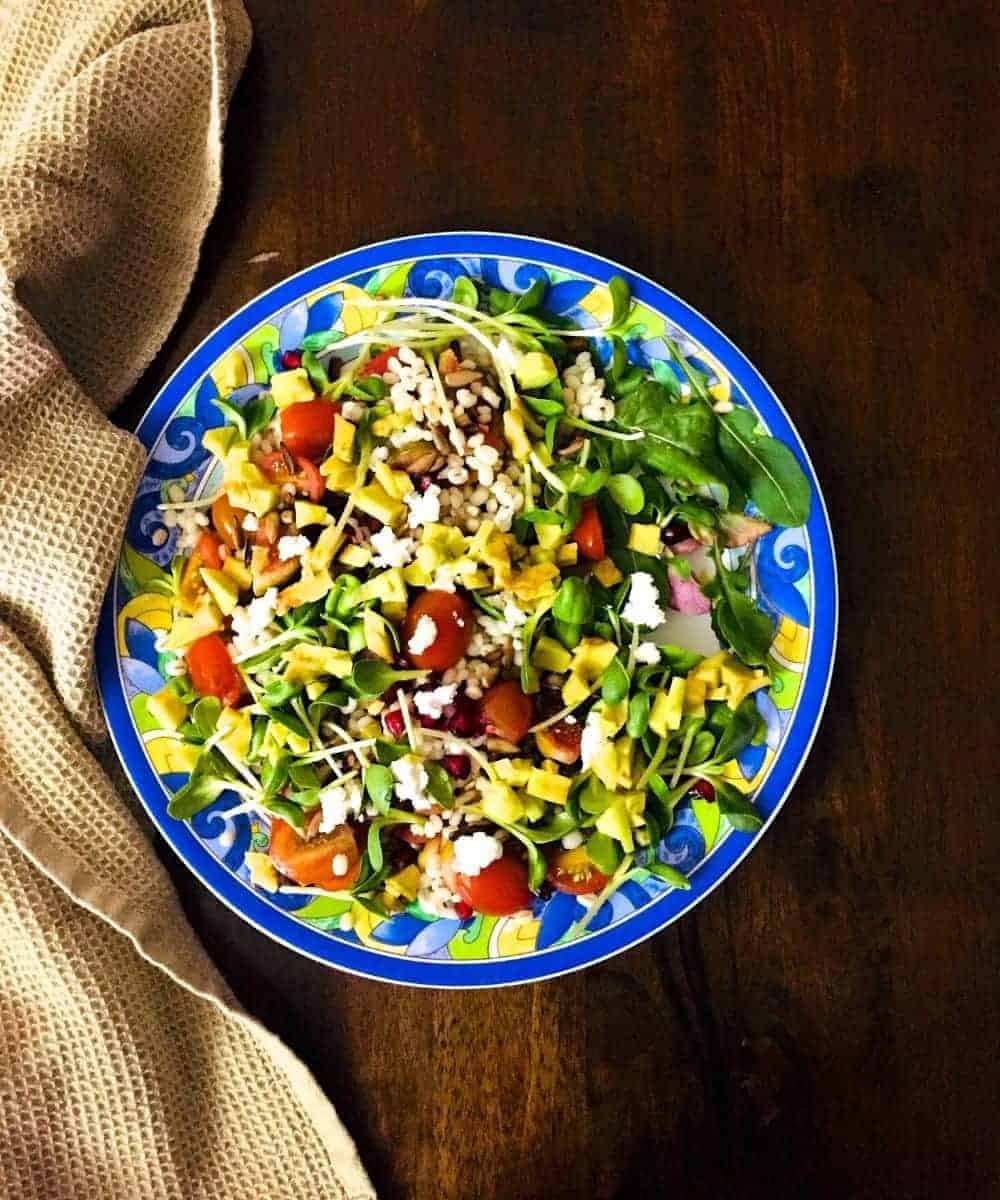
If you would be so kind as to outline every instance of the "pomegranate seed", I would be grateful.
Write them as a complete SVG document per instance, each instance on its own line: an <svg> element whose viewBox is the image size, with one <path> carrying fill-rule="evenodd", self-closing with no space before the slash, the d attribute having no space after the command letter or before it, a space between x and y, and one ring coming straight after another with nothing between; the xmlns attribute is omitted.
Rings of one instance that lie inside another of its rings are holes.
<svg viewBox="0 0 1000 1200"><path fill-rule="evenodd" d="M715 789L707 780L701 779L697 779L691 786L689 791L697 795L710 802L715 800Z"/></svg>
<svg viewBox="0 0 1000 1200"><path fill-rule="evenodd" d="M398 738L403 734L405 727L402 711L398 708L386 712L383 717L383 722L387 732L394 738Z"/></svg>
<svg viewBox="0 0 1000 1200"><path fill-rule="evenodd" d="M485 732L485 719L480 704L463 693L456 701L453 714L449 718L448 729L458 736L474 736Z"/></svg>
<svg viewBox="0 0 1000 1200"><path fill-rule="evenodd" d="M282 366L288 370L292 370L300 368L302 364L302 354L298 351L287 351L282 354Z"/></svg>
<svg viewBox="0 0 1000 1200"><path fill-rule="evenodd" d="M448 774L457 779L463 779L467 777L470 769L470 763L468 757L463 754L450 754L442 757L441 764Z"/></svg>
<svg viewBox="0 0 1000 1200"><path fill-rule="evenodd" d="M418 481L419 492L424 493L429 489L433 482L431 475L422 475Z"/></svg>
<svg viewBox="0 0 1000 1200"><path fill-rule="evenodd" d="M690 530L688 526L684 521L678 520L673 520L666 528L664 532L664 540L667 545L671 546L691 538Z"/></svg>
<svg viewBox="0 0 1000 1200"><path fill-rule="evenodd" d="M464 901L460 900L455 904L456 913L460 920L468 920L473 914L473 910L471 906Z"/></svg>
<svg viewBox="0 0 1000 1200"><path fill-rule="evenodd" d="M419 723L422 728L437 730L442 728L442 720L425 715L420 715L419 719Z"/></svg>

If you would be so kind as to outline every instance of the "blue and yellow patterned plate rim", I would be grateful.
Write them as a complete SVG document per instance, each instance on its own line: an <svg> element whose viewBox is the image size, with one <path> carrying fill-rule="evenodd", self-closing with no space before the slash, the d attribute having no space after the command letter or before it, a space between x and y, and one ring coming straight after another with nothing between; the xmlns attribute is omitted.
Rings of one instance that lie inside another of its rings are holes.
<svg viewBox="0 0 1000 1200"><path fill-rule="evenodd" d="M308 268L259 295L212 332L166 382L136 429L150 456L131 509L119 562L104 603L96 643L99 688L109 728L123 765L157 828L186 865L217 897L259 930L304 955L358 975L414 986L488 987L544 980L601 961L660 931L697 904L739 864L772 823L798 776L816 734L829 687L835 653L838 601L833 539L823 498L806 451L778 399L746 357L704 317L666 289L610 260L558 243L508 234L453 232L399 238L355 249ZM511 290L524 291L541 275L549 279L548 306L582 324L599 324L610 311L606 282L615 273L627 278L635 300L633 358L657 373L669 369L664 332L680 344L683 354L709 375L714 394L751 407L772 434L790 445L812 484L814 500L808 526L798 530L775 529L755 547L752 578L758 601L776 624L770 662L774 684L757 696L768 727L767 742L741 756L733 782L752 794L765 825L755 835L734 831L704 802L681 810L658 855L690 876L690 891L667 890L655 876L631 882L606 904L583 936L573 936L573 924L584 911L576 898L559 894L538 903L531 921L476 917L469 921L423 920L405 913L383 921L355 905L353 930L340 931L343 902L311 897L271 896L252 887L241 861L247 849L266 845L267 832L248 817L220 818L215 810L231 806L225 799L185 824L167 817L166 802L190 768L182 749L156 728L145 709L146 699L164 683L154 634L170 620L166 599L147 587L169 565L175 535L162 529L157 508L166 488L180 484L187 495L201 495L210 473L210 458L200 446L203 431L222 422L212 397L240 388L248 396L266 380L267 357L298 346L305 334L336 327L351 333L367 319L354 302L365 291L447 298L458 275L474 275Z"/></svg>

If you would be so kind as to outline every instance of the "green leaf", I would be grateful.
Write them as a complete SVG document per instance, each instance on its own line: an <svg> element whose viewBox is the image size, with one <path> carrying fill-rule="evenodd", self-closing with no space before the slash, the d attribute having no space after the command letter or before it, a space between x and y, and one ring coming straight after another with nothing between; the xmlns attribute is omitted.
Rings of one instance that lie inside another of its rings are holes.
<svg viewBox="0 0 1000 1200"><path fill-rule="evenodd" d="M237 406L216 395L211 402L223 415L227 422L236 427L242 440L247 440L247 430L242 410Z"/></svg>
<svg viewBox="0 0 1000 1200"><path fill-rule="evenodd" d="M470 308L477 308L479 301L478 291L471 279L466 276L459 276L454 280L452 299L455 303L464 305Z"/></svg>
<svg viewBox="0 0 1000 1200"><path fill-rule="evenodd" d="M594 832L587 841L586 846L587 855L591 862L605 875L612 875L617 868L621 859L621 853L618 843L608 835L601 832Z"/></svg>
<svg viewBox="0 0 1000 1200"><path fill-rule="evenodd" d="M626 474L615 474L609 478L606 485L608 493L617 505L628 515L635 516L640 513L646 502L642 484L633 476Z"/></svg>
<svg viewBox="0 0 1000 1200"><path fill-rule="evenodd" d="M555 475L559 478L570 493L583 497L593 496L604 487L610 477L610 471L606 468L600 468L594 471L590 471L576 463L567 463L555 469Z"/></svg>
<svg viewBox="0 0 1000 1200"><path fill-rule="evenodd" d="M522 399L527 406L542 417L548 418L561 416L566 410L563 404L553 400L527 395L522 395Z"/></svg>
<svg viewBox="0 0 1000 1200"><path fill-rule="evenodd" d="M418 670L397 670L387 663L378 659L356 661L351 677L351 681L358 694L358 699L373 699L382 695L389 687L398 682L425 678L429 672Z"/></svg>
<svg viewBox="0 0 1000 1200"><path fill-rule="evenodd" d="M529 312L539 306L548 290L549 284L547 279L537 278L525 292L516 297L510 311L521 313Z"/></svg>
<svg viewBox="0 0 1000 1200"><path fill-rule="evenodd" d="M560 525L564 519L559 513L546 509L536 508L520 514L520 519L532 525Z"/></svg>
<svg viewBox="0 0 1000 1200"><path fill-rule="evenodd" d="M546 824L534 827L518 824L517 827L522 837L528 839L537 844L548 844L559 840L578 827L578 822L570 812L564 809L556 812Z"/></svg>
<svg viewBox="0 0 1000 1200"><path fill-rule="evenodd" d="M531 651L536 632L547 611L547 606L542 606L535 611L522 626L519 634L521 645L521 656L520 677L521 689L528 695L536 693L540 690L540 678L538 670L531 662Z"/></svg>
<svg viewBox="0 0 1000 1200"><path fill-rule="evenodd" d="M191 712L191 718L200 735L206 739L210 737L214 731L222 708L221 701L213 696L205 696L198 700Z"/></svg>
<svg viewBox="0 0 1000 1200"><path fill-rule="evenodd" d="M261 796L257 802L260 807L284 820L300 832L304 831L306 820L303 807L279 797Z"/></svg>
<svg viewBox="0 0 1000 1200"><path fill-rule="evenodd" d="M555 438L560 420L560 416L552 416L546 421L544 433L544 442L550 454L554 451Z"/></svg>
<svg viewBox="0 0 1000 1200"><path fill-rule="evenodd" d="M602 699L606 705L615 705L625 698L629 691L630 679L628 672L620 659L616 657L610 664L604 674L602 681Z"/></svg>
<svg viewBox="0 0 1000 1200"><path fill-rule="evenodd" d="M237 779L235 771L217 751L211 750L200 756L187 783L171 796L167 809L169 815L177 820L189 819L215 801Z"/></svg>
<svg viewBox="0 0 1000 1200"><path fill-rule="evenodd" d="M275 402L270 393L266 392L260 394L249 401L243 408L242 412L246 432L245 436L249 439L262 430L269 424L275 414L276 408Z"/></svg>
<svg viewBox="0 0 1000 1200"><path fill-rule="evenodd" d="M366 769L364 775L364 787L372 803L379 813L383 815L388 812L395 786L394 777L389 767L376 763Z"/></svg>
<svg viewBox="0 0 1000 1200"><path fill-rule="evenodd" d="M612 312L610 324L612 328L620 326L628 317L631 304L631 292L628 284L622 276L615 275L608 280L607 285L612 304Z"/></svg>
<svg viewBox="0 0 1000 1200"><path fill-rule="evenodd" d="M771 523L792 527L802 525L808 520L811 503L810 486L791 450L783 443L774 438L756 433L757 421L748 409L737 408L719 418L718 443L720 451L735 476L740 480L763 518Z"/></svg>
<svg viewBox="0 0 1000 1200"><path fill-rule="evenodd" d="M342 340L345 336L343 332L335 329L325 330L308 334L302 339L301 348L305 351L310 351L315 354Z"/></svg>
<svg viewBox="0 0 1000 1200"><path fill-rule="evenodd" d="M674 887L681 890L689 890L691 886L690 880L674 867L655 861L648 865L646 869L653 875Z"/></svg>
<svg viewBox="0 0 1000 1200"><path fill-rule="evenodd" d="M527 851L528 867L528 885L531 890L537 892L545 879L548 867L546 859L533 840L521 826L498 821L493 822L520 841Z"/></svg>
<svg viewBox="0 0 1000 1200"><path fill-rule="evenodd" d="M388 765L410 753L410 748L408 744L394 742L380 738L375 741L375 754L378 764Z"/></svg>
<svg viewBox="0 0 1000 1200"><path fill-rule="evenodd" d="M296 714L281 706L273 706L261 701L261 706L266 714L272 719L285 728L305 739L310 740L309 731L301 719Z"/></svg>
<svg viewBox="0 0 1000 1200"><path fill-rule="evenodd" d="M302 366L306 371L312 385L321 395L329 384L329 379L324 368L317 358L314 352L309 350L304 350L302 354Z"/></svg>
<svg viewBox="0 0 1000 1200"><path fill-rule="evenodd" d="M384 855L380 837L381 830L387 826L395 824L411 824L417 819L413 813L407 813L400 810L389 809L386 814L375 819L370 826L367 842L367 854L374 872L381 871L384 861Z"/></svg>
<svg viewBox="0 0 1000 1200"><path fill-rule="evenodd" d="M751 742L756 735L762 719L757 708L755 697L751 694L743 700L732 715L721 735L715 750L714 758L718 763L723 764L737 757Z"/></svg>
<svg viewBox="0 0 1000 1200"><path fill-rule="evenodd" d="M436 761L428 759L423 764L428 777L427 791L443 809L451 809L454 805L453 787L450 777L445 769Z"/></svg>
<svg viewBox="0 0 1000 1200"><path fill-rule="evenodd" d="M720 591L712 609L712 624L719 637L749 666L762 666L766 661L774 633L771 621L736 584L740 574L725 567L716 547L717 578Z"/></svg>
<svg viewBox="0 0 1000 1200"><path fill-rule="evenodd" d="M721 778L715 776L712 780L720 810L734 829L743 832L755 832L762 827L763 821L747 797L734 786Z"/></svg>
<svg viewBox="0 0 1000 1200"><path fill-rule="evenodd" d="M552 607L553 616L559 621L569 625L581 626L587 623L593 617L593 601L585 579L577 576L569 576L562 582Z"/></svg>
<svg viewBox="0 0 1000 1200"><path fill-rule="evenodd" d="M638 692L631 697L629 705L626 731L629 736L635 739L641 738L648 728L650 709L650 698L648 692Z"/></svg>
<svg viewBox="0 0 1000 1200"><path fill-rule="evenodd" d="M265 762L261 771L261 782L265 792L270 795L277 793L288 782L289 770L291 760L290 755L283 754Z"/></svg>

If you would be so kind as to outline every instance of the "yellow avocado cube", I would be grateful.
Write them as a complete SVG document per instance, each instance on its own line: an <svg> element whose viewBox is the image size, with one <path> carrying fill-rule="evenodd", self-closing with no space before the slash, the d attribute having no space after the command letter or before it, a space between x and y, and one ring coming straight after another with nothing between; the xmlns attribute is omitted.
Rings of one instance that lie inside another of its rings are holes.
<svg viewBox="0 0 1000 1200"><path fill-rule="evenodd" d="M348 651L325 646L319 646L304 642L293 646L286 656L286 667L282 677L288 683L308 684L323 675L345 678L350 675L353 668L353 659Z"/></svg>
<svg viewBox="0 0 1000 1200"><path fill-rule="evenodd" d="M207 430L202 437L202 444L205 449L221 460L225 459L237 436L237 431L232 425L224 425Z"/></svg>
<svg viewBox="0 0 1000 1200"><path fill-rule="evenodd" d="M368 547L356 545L346 545L340 553L339 560L343 565L358 569L368 566L372 558L372 552Z"/></svg>
<svg viewBox="0 0 1000 1200"><path fill-rule="evenodd" d="M638 523L631 525L629 532L628 548L651 556L657 556L660 551L660 526L653 524L644 524Z"/></svg>
<svg viewBox="0 0 1000 1200"><path fill-rule="evenodd" d="M270 384L271 394L276 406L279 411L297 403L315 400L316 397L305 368L297 368L289 371L277 372L271 377Z"/></svg>
<svg viewBox="0 0 1000 1200"><path fill-rule="evenodd" d="M334 492L351 493L361 482L361 468L357 465L343 463L332 457L324 460L319 469L321 474L326 479L327 489Z"/></svg>
<svg viewBox="0 0 1000 1200"><path fill-rule="evenodd" d="M247 851L244 856L244 862L249 872L251 884L269 893L274 893L278 891L280 881L278 873L267 853L259 851Z"/></svg>
<svg viewBox="0 0 1000 1200"><path fill-rule="evenodd" d="M385 880L384 888L390 895L408 902L415 900L420 887L421 877L421 870L415 863L410 865Z"/></svg>
<svg viewBox="0 0 1000 1200"><path fill-rule="evenodd" d="M167 687L149 697L146 703L146 710L150 717L162 728L170 730L177 730L187 717L188 710L186 705L172 692Z"/></svg>
<svg viewBox="0 0 1000 1200"><path fill-rule="evenodd" d="M610 665L617 653L617 647L614 643L604 639L593 637L583 638L574 651L572 658L572 671L589 682L595 682Z"/></svg>
<svg viewBox="0 0 1000 1200"><path fill-rule="evenodd" d="M387 525L393 525L404 510L404 506L398 498L390 495L377 481L362 488L355 494L355 504L357 508Z"/></svg>
<svg viewBox="0 0 1000 1200"><path fill-rule="evenodd" d="M700 717L705 717L705 701L708 688L704 680L699 678L693 678L689 675L685 683L683 706L684 715Z"/></svg>
<svg viewBox="0 0 1000 1200"><path fill-rule="evenodd" d="M199 604L192 616L179 618L175 620L167 637L164 642L164 650L183 650L202 637L222 629L222 615L214 601L208 600Z"/></svg>
<svg viewBox="0 0 1000 1200"><path fill-rule="evenodd" d="M532 664L542 670L558 673L564 673L569 671L572 661L572 655L561 643L548 636L540 636L536 642L532 652L531 658Z"/></svg>
<svg viewBox="0 0 1000 1200"><path fill-rule="evenodd" d="M314 701L324 694L328 689L327 683L321 680L314 680L306 685L305 689L307 697L310 701Z"/></svg>
<svg viewBox="0 0 1000 1200"><path fill-rule="evenodd" d="M571 542L558 547L556 551L556 563L561 566L575 565L578 560L578 554L579 548L577 544Z"/></svg>
<svg viewBox="0 0 1000 1200"><path fill-rule="evenodd" d="M545 815L546 807L545 801L539 798L525 795L523 798L525 813L524 814L525 819L529 821L536 821L541 819Z"/></svg>
<svg viewBox="0 0 1000 1200"><path fill-rule="evenodd" d="M559 525L540 525L535 528L538 544L545 549L550 550L556 550L562 543L566 539Z"/></svg>
<svg viewBox="0 0 1000 1200"><path fill-rule="evenodd" d="M503 427L505 438L515 458L521 462L527 460L530 455L532 447L525 430L523 417L519 414L508 410L503 415Z"/></svg>
<svg viewBox="0 0 1000 1200"><path fill-rule="evenodd" d="M343 542L344 535L334 524L322 530L315 544L302 557L302 566L304 571L314 574L319 574L329 569L336 553Z"/></svg>
<svg viewBox="0 0 1000 1200"><path fill-rule="evenodd" d="M226 616L231 615L238 604L239 598L239 584L229 575L220 569L206 568L200 568L200 575L208 590L217 604L221 613Z"/></svg>
<svg viewBox="0 0 1000 1200"><path fill-rule="evenodd" d="M624 699L615 704L611 705L601 702L599 710L599 718L601 725L608 736L614 736L625 725L628 714L628 701Z"/></svg>
<svg viewBox="0 0 1000 1200"><path fill-rule="evenodd" d="M372 433L377 437L386 438L392 433L406 428L412 421L412 415L407 412L395 412L376 419L371 426Z"/></svg>
<svg viewBox="0 0 1000 1200"><path fill-rule="evenodd" d="M401 499L413 491L413 484L406 472L394 470L384 461L377 461L371 467L376 479L389 495Z"/></svg>
<svg viewBox="0 0 1000 1200"><path fill-rule="evenodd" d="M547 802L557 804L565 804L573 781L567 777L536 768L532 768L525 788L529 794Z"/></svg>
<svg viewBox="0 0 1000 1200"><path fill-rule="evenodd" d="M631 818L625 796L617 796L605 811L598 816L595 823L597 830L618 841L626 852L631 852L634 848L634 842Z"/></svg>
<svg viewBox="0 0 1000 1200"><path fill-rule="evenodd" d="M618 739L615 745L617 759L618 787L631 787L633 782L633 765L635 742L632 738L626 736Z"/></svg>
<svg viewBox="0 0 1000 1200"><path fill-rule="evenodd" d="M525 815L524 800L506 784L501 782L482 782L479 786L481 799L480 806L484 814L488 819L509 824L517 822Z"/></svg>
<svg viewBox="0 0 1000 1200"><path fill-rule="evenodd" d="M279 612L286 612L293 608L321 599L332 589L333 581L328 569L315 573L303 574L298 581L279 592L277 606Z"/></svg>
<svg viewBox="0 0 1000 1200"><path fill-rule="evenodd" d="M238 558L231 556L225 559L222 570L224 574L231 578L241 590L249 589L252 585L252 574L248 566Z"/></svg>
<svg viewBox="0 0 1000 1200"><path fill-rule="evenodd" d="M313 525L325 526L330 524L332 520L330 512L322 505L305 501L296 500L294 504L294 519L296 526L300 529Z"/></svg>
<svg viewBox="0 0 1000 1200"><path fill-rule="evenodd" d="M527 783L532 766L530 760L521 758L516 759L502 758L493 762L492 766L499 779L512 787L524 787Z"/></svg>
<svg viewBox="0 0 1000 1200"><path fill-rule="evenodd" d="M721 682L728 690L727 702L734 711L746 696L759 689L768 686L770 679L767 672L759 669L752 670L731 656L727 656L727 660L722 665L720 671Z"/></svg>
<svg viewBox="0 0 1000 1200"><path fill-rule="evenodd" d="M362 616L365 639L367 648L384 660L391 663L394 658L394 646L386 626L385 619L372 609L364 609Z"/></svg>
<svg viewBox="0 0 1000 1200"><path fill-rule="evenodd" d="M683 713L683 704L685 692L685 678L677 676L671 680L668 690L657 695L650 712L649 725L661 737L680 728Z"/></svg>
<svg viewBox="0 0 1000 1200"><path fill-rule="evenodd" d="M358 603L362 604L367 601L380 600L384 604L406 604L407 600L406 586L401 568L391 568L370 578L357 590Z"/></svg>
<svg viewBox="0 0 1000 1200"><path fill-rule="evenodd" d="M215 731L222 734L216 743L228 757L240 762L245 761L249 748L252 732L252 722L248 710L225 707L220 713Z"/></svg>
<svg viewBox="0 0 1000 1200"><path fill-rule="evenodd" d="M602 585L609 588L622 581L623 576L611 558L604 558L594 565L593 573Z"/></svg>
<svg viewBox="0 0 1000 1200"><path fill-rule="evenodd" d="M403 577L407 585L415 587L429 587L433 579L433 575L416 561L403 568Z"/></svg>
<svg viewBox="0 0 1000 1200"><path fill-rule="evenodd" d="M356 433L356 426L337 412L334 419L334 427L332 447L334 458L345 463L351 463L353 459L353 451Z"/></svg>
<svg viewBox="0 0 1000 1200"><path fill-rule="evenodd" d="M576 706L588 697L591 691L592 684L576 673L571 672L561 690L562 699L565 706L570 707Z"/></svg>

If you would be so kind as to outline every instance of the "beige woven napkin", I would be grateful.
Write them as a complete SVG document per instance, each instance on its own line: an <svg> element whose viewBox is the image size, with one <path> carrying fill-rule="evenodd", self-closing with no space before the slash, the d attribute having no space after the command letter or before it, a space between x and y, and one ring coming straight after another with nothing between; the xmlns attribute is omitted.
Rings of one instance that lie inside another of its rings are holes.
<svg viewBox="0 0 1000 1200"><path fill-rule="evenodd" d="M143 456L138 444L104 418L162 344L187 291L220 184L220 139L226 104L246 53L250 30L238 0L19 0L0 0L0 831L0 1003L0 1195L25 1198L368 1197L374 1195L346 1131L307 1071L281 1043L240 1011L183 918L165 871L84 742L103 733L92 678L91 648L97 616Z"/></svg>

